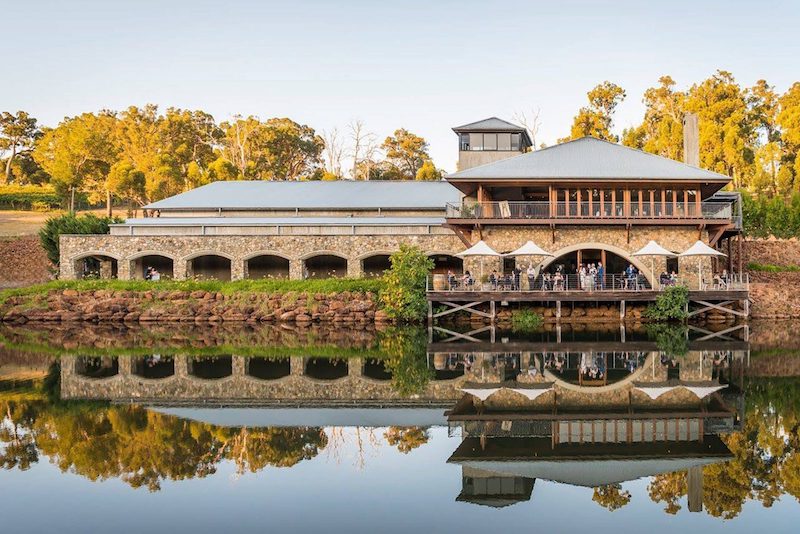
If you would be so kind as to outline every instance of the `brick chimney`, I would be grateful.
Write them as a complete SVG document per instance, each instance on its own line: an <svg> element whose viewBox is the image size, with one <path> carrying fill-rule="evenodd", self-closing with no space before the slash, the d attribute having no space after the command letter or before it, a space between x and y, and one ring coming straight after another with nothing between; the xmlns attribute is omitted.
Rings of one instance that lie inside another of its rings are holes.
<svg viewBox="0 0 800 534"><path fill-rule="evenodd" d="M683 124L683 139L684 163L698 167L700 166L699 149L699 139L698 118L696 114L688 113L684 115Z"/></svg>

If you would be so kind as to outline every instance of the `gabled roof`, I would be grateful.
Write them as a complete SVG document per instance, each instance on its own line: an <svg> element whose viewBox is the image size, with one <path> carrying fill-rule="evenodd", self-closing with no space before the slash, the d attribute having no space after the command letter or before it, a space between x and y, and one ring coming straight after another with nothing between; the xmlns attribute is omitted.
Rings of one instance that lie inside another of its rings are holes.
<svg viewBox="0 0 800 534"><path fill-rule="evenodd" d="M636 149L591 137L578 139L451 174L445 178L449 181L482 181L518 179L525 180L580 179L659 180L682 180L725 183L730 181L729 177Z"/></svg>
<svg viewBox="0 0 800 534"><path fill-rule="evenodd" d="M491 117L483 120L452 128L454 132L478 132L482 131L493 132L526 132L525 128L522 127L496 117Z"/></svg>
<svg viewBox="0 0 800 534"><path fill-rule="evenodd" d="M232 181L216 182L149 204L144 208L162 210L215 210L324 209L330 210L345 209L443 209L448 202L459 202L460 192L447 182L393 181L357 181L341 180L337 181L274 182L266 181Z"/></svg>

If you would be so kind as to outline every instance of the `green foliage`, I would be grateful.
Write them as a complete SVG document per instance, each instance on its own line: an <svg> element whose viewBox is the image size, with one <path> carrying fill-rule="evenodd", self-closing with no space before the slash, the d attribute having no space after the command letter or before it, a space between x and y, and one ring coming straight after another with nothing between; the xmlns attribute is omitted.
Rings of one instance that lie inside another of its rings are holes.
<svg viewBox="0 0 800 534"><path fill-rule="evenodd" d="M766 272L776 273L779 272L800 272L800 266L795 265L781 266L769 264L749 263L748 262L747 269L751 271Z"/></svg>
<svg viewBox="0 0 800 534"><path fill-rule="evenodd" d="M543 317L533 311L526 309L512 311L512 330L516 332L530 332L538 330L543 325Z"/></svg>
<svg viewBox="0 0 800 534"><path fill-rule="evenodd" d="M426 160L416 173L415 179L418 181L436 181L442 179L442 171L436 168L431 160Z"/></svg>
<svg viewBox="0 0 800 534"><path fill-rule="evenodd" d="M743 191L742 196L743 224L747 235L754 237L765 237L774 236L778 238L790 238L800 235L800 193L796 192L787 197L778 196L772 197L765 195L754 196Z"/></svg>
<svg viewBox="0 0 800 534"><path fill-rule="evenodd" d="M61 198L56 192L52 186L26 185L2 185L0 188L0 209L22 210L43 209L56 209L60 207L61 203Z"/></svg>
<svg viewBox="0 0 800 534"><path fill-rule="evenodd" d="M425 177L417 179L417 174L423 167L426 161L430 161L430 156L428 150L428 144L425 139L402 128L395 131L393 135L386 138L381 147L386 153L386 160L387 168L384 172L383 179L398 179L402 180L429 179ZM429 168L422 175L424 176L432 174Z"/></svg>
<svg viewBox="0 0 800 534"><path fill-rule="evenodd" d="M624 89L613 83L606 81L595 87L586 94L589 101L589 106L581 108L573 121L569 137L559 140L564 141L589 136L614 142L618 141L618 137L611 132L613 121L613 114L616 108L626 97Z"/></svg>
<svg viewBox="0 0 800 534"><path fill-rule="evenodd" d="M666 355L672 357L682 356L688 353L689 348L688 341L688 327L682 324L650 323L645 326L649 338L654 340L658 349Z"/></svg>
<svg viewBox="0 0 800 534"><path fill-rule="evenodd" d="M644 313L645 318L657 321L662 321L683 320L687 318L686 307L688 300L688 289L684 286L673 286L665 288L659 295L654 303L648 306Z"/></svg>
<svg viewBox="0 0 800 534"><path fill-rule="evenodd" d="M427 310L426 289L426 280L429 273L434 267L433 261L425 255L423 251L416 247L403 243L398 251L390 256L391 267L383 276L384 287L381 293L381 300L388 316L401 321L419 321L425 316Z"/></svg>
<svg viewBox="0 0 800 534"><path fill-rule="evenodd" d="M46 221L44 226L39 232L40 241L47 254L48 258L54 265L58 265L60 257L59 236L63 234L109 234L109 224L123 222L119 218L99 217L93 214L86 214L79 217L72 213L64 215L50 218Z"/></svg>
<svg viewBox="0 0 800 534"><path fill-rule="evenodd" d="M386 367L392 372L392 386L397 393L405 397L421 393L433 377L433 371L427 364L427 332L420 328L399 328L395 327L382 332L380 342L381 351L386 357Z"/></svg>

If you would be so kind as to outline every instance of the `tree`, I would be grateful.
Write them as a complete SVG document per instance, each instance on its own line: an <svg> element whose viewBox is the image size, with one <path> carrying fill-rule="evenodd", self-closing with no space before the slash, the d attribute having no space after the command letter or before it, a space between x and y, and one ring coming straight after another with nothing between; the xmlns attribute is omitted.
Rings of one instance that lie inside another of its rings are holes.
<svg viewBox="0 0 800 534"><path fill-rule="evenodd" d="M563 141L588 136L611 141L618 142L618 137L610 132L613 122L613 114L618 104L624 100L626 93L622 88L606 80L592 89L587 94L590 106L581 108L573 121L569 137L559 141Z"/></svg>
<svg viewBox="0 0 800 534"><path fill-rule="evenodd" d="M415 449L427 443L429 439L427 428L417 426L411 427L407 427L389 426L385 432L384 436L390 446L396 447L399 452L406 454Z"/></svg>
<svg viewBox="0 0 800 534"><path fill-rule="evenodd" d="M423 318L427 308L427 303L425 292L427 276L434 266L433 261L418 248L414 246L402 243L397 251L390 256L391 267L384 274L385 287L380 296L388 316L400 320L415 321Z"/></svg>
<svg viewBox="0 0 800 534"><path fill-rule="evenodd" d="M536 151L537 145L536 140L541 126L541 122L540 118L541 114L541 108L532 108L529 112L521 111L515 112L512 119L526 129L531 139L532 149Z"/></svg>
<svg viewBox="0 0 800 534"><path fill-rule="evenodd" d="M344 147L337 128L327 131L323 131L325 169L326 173L339 179L343 178L343 170L342 172L344 153Z"/></svg>
<svg viewBox="0 0 800 534"><path fill-rule="evenodd" d="M62 121L55 129L47 130L34 148L34 158L52 178L54 187L62 194L69 193L70 211L75 211L75 192L84 188L92 197L105 196L107 203L107 212L111 212L111 195L106 183L109 170L116 160L117 152L113 137L115 118L111 113L102 112L97 115L88 113Z"/></svg>
<svg viewBox="0 0 800 534"><path fill-rule="evenodd" d="M110 170L108 177L108 187L111 192L119 198L126 199L132 203L142 205L146 203L146 180L144 172L137 169L130 163L126 161L120 161L113 165Z"/></svg>
<svg viewBox="0 0 800 534"><path fill-rule="evenodd" d="M665 157L677 160L683 160L683 102L685 97L683 93L674 90L675 82L670 76L662 76L657 87L650 88L645 91L643 101L646 109L644 119L640 126L624 130L623 135L623 144Z"/></svg>
<svg viewBox="0 0 800 534"><path fill-rule="evenodd" d="M623 507L629 503L631 499L631 494L627 491L622 491L621 484L611 484L594 488L592 500L610 511L615 511Z"/></svg>
<svg viewBox="0 0 800 534"><path fill-rule="evenodd" d="M418 181L437 181L442 179L442 171L436 168L431 160L426 160L416 173L415 179Z"/></svg>
<svg viewBox="0 0 800 534"><path fill-rule="evenodd" d="M377 165L373 162L376 158L377 146L375 135L373 133L366 131L364 124L361 120L354 120L348 126L350 133L350 139L352 143L352 151L353 165L351 171L351 178L354 180L369 180L371 172Z"/></svg>
<svg viewBox="0 0 800 534"><path fill-rule="evenodd" d="M784 151L782 162L792 170L795 177L800 176L800 82L795 82L779 99L780 110L776 120L781 132L781 140Z"/></svg>
<svg viewBox="0 0 800 534"><path fill-rule="evenodd" d="M431 160L428 151L428 145L425 139L401 128L395 131L393 135L386 138L381 147L386 153L388 167L387 176L391 179L413 180L425 162Z"/></svg>
<svg viewBox="0 0 800 534"><path fill-rule="evenodd" d="M106 217L102 218L90 213L77 217L73 212L65 215L49 218L39 232L40 242L52 264L58 267L60 260L60 253L59 238L61 234L109 234L109 224L122 222L121 219L110 218Z"/></svg>
<svg viewBox="0 0 800 534"><path fill-rule="evenodd" d="M265 154L267 173L260 178L281 181L290 181L310 178L319 170L324 143L323 139L315 133L314 129L305 125L301 125L287 118L275 118L267 120L260 130L261 138L261 144L265 149Z"/></svg>
<svg viewBox="0 0 800 534"><path fill-rule="evenodd" d="M30 151L33 147L35 140L42 134L37 126L37 120L24 111L18 111L15 115L9 112L4 112L0 113L0 153L4 153L9 152L5 162L5 168L4 183L9 183L11 176L11 169L17 155L23 153Z"/></svg>

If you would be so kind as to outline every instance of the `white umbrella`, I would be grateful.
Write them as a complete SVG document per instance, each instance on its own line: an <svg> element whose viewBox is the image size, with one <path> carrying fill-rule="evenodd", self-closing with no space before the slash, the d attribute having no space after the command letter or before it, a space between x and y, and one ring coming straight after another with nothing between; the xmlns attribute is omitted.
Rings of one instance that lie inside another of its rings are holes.
<svg viewBox="0 0 800 534"><path fill-rule="evenodd" d="M697 242L684 252L678 255L680 257L696 257L700 258L705 257L725 257L726 255L712 248L699 240ZM698 261L698 289L702 289L702 263L700 259Z"/></svg>
<svg viewBox="0 0 800 534"><path fill-rule="evenodd" d="M649 397L654 400L664 394L674 390L679 386L663 385L655 385L635 384L635 389L636 389L644 393Z"/></svg>
<svg viewBox="0 0 800 534"><path fill-rule="evenodd" d="M502 255L494 250L481 239L479 242L467 249L459 253L455 254L458 257L471 257L475 256L477 257L492 256L497 257ZM483 278L483 261L481 258L481 278Z"/></svg>
<svg viewBox="0 0 800 534"><path fill-rule="evenodd" d="M700 399L702 399L715 392L726 387L725 385L720 385L716 380L704 383L687 383L683 384L683 387L693 393Z"/></svg>
<svg viewBox="0 0 800 534"><path fill-rule="evenodd" d="M651 256L651 275L653 280L656 280L654 269L654 256L669 257L675 257L676 254L664 248L654 240L651 240L642 248L630 255L635 257L642 256Z"/></svg>
<svg viewBox="0 0 800 534"><path fill-rule="evenodd" d="M535 400L539 396L553 390L552 384L550 384L543 387L538 387L530 388L520 387L516 388L508 387L504 388L504 389L520 394L524 396L530 400Z"/></svg>
<svg viewBox="0 0 800 534"><path fill-rule="evenodd" d="M492 395L502 388L464 388L460 389L465 393L469 394L478 398L482 401L485 401L488 397Z"/></svg>
<svg viewBox="0 0 800 534"><path fill-rule="evenodd" d="M524 245L513 251L508 253L504 254L504 256L514 257L517 256L553 256L553 254L546 251L541 248L532 241L528 240Z"/></svg>

